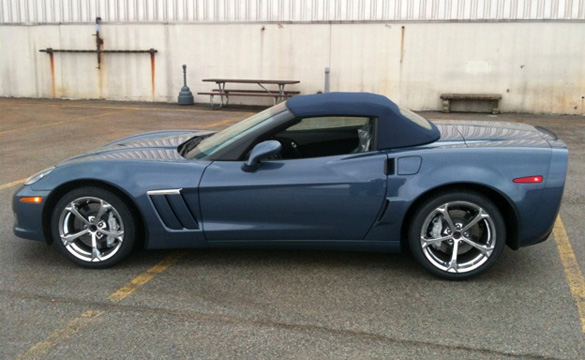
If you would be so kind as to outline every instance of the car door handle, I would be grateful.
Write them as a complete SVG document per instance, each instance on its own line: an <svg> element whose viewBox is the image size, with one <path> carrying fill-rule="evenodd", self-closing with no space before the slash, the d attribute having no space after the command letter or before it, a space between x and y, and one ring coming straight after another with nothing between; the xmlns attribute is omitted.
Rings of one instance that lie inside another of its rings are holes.
<svg viewBox="0 0 585 360"><path fill-rule="evenodd" d="M393 158L387 158L384 165L384 173L387 175L394 175L395 173L395 159Z"/></svg>

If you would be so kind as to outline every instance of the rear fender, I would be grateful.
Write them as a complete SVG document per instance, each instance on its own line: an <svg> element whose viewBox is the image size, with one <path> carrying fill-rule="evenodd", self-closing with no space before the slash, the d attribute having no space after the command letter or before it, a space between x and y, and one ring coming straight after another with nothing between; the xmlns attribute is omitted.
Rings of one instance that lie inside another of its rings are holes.
<svg viewBox="0 0 585 360"><path fill-rule="evenodd" d="M520 229L530 228L536 219L541 219L540 201L547 182L538 184L517 184L513 182L514 178L536 175L548 176L548 169L551 158L551 149L508 149L482 148L472 149L464 148L462 149L437 149L404 153L388 154L390 158L400 159L405 156L421 156L422 162L418 173L410 175L399 175L399 171L395 171L393 175L388 175L387 198L387 209L369 233L366 239L370 240L384 238L393 241L400 241L407 214L417 200L440 188L449 188L451 191L486 188L499 194L511 204L518 215L518 224ZM520 231L519 240L533 235L525 234ZM536 226L538 234L544 231L540 227Z"/></svg>

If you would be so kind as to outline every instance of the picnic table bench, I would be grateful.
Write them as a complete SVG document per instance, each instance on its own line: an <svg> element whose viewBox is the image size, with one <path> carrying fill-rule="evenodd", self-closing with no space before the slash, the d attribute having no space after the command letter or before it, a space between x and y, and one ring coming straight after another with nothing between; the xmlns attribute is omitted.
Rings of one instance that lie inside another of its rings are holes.
<svg viewBox="0 0 585 360"><path fill-rule="evenodd" d="M447 113L450 112L450 102L454 100L463 100L486 101L490 101L492 104L492 114L499 114L499 101L503 97L499 94L470 94L450 93L445 94L441 94L440 97L442 100L443 107L442 111Z"/></svg>
<svg viewBox="0 0 585 360"><path fill-rule="evenodd" d="M222 79L215 78L211 79L203 79L202 82L215 82L218 86L210 92L198 92L198 95L210 95L210 104L213 109L218 109L228 105L230 97L234 96L257 97L266 97L273 98L275 104L279 101L285 100L287 98L294 95L300 94L300 91L291 91L285 90L285 86L300 83L298 80L270 80L248 79ZM257 84L261 89L254 90L250 89L226 89L226 83L247 84ZM220 97L220 101L218 105L214 105L214 97L216 96ZM277 85L279 89L270 89L266 87L268 85Z"/></svg>

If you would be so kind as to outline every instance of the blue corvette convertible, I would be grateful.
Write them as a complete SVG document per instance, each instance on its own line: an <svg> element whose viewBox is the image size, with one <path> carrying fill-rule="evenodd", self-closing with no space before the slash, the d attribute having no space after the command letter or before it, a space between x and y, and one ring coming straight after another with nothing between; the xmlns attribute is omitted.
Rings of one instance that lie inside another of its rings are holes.
<svg viewBox="0 0 585 360"><path fill-rule="evenodd" d="M486 271L498 259L506 244L513 249L541 242L548 238L560 207L568 164L568 147L549 130L521 124L451 121L433 123L420 116L401 108L384 96L365 93L331 93L294 97L219 132L197 131L169 131L139 135L114 142L90 153L66 160L29 178L12 198L15 216L14 233L20 237L53 243L65 257L86 268L104 268L122 261L136 245L151 249L224 247L318 249L397 252L406 247L429 272L447 279L465 279Z"/></svg>

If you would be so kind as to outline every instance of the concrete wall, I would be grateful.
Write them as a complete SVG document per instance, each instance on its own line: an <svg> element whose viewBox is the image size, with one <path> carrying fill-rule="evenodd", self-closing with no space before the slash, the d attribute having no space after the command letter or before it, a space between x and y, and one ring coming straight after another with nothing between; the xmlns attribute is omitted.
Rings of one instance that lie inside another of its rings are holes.
<svg viewBox="0 0 585 360"><path fill-rule="evenodd" d="M212 77L296 79L302 82L292 88L307 94L323 90L324 67L331 67L331 91L367 91L385 94L400 103L415 110L440 110L439 94L446 92L501 93L501 111L585 114L585 27L582 22L481 22L463 23L390 22L386 23L212 24L103 24L101 30L105 49L158 49L153 69L149 54L107 54L103 56L101 69L97 69L96 54L55 53L52 75L49 55L38 51L49 47L56 49L96 49L93 25L0 25L0 96L115 99L120 100L175 101L182 85L182 64L188 64L188 82L193 92L208 91L214 86L199 80ZM235 101L250 104L270 104L272 100L248 98ZM208 102L208 96L196 96L196 102Z"/></svg>

